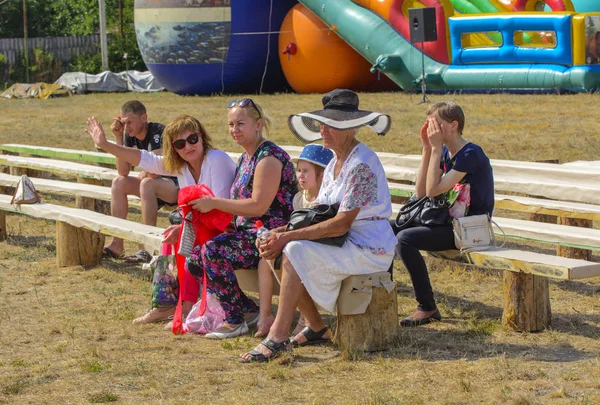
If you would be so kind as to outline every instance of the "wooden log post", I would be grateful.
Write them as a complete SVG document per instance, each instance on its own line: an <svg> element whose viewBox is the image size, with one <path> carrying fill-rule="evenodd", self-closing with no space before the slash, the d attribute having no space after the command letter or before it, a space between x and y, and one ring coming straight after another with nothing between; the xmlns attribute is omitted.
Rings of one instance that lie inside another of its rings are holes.
<svg viewBox="0 0 600 405"><path fill-rule="evenodd" d="M0 211L0 241L3 241L7 239L6 217L6 212L1 210ZM9 188L7 187L0 186L0 194L8 195L12 195L13 194L9 192Z"/></svg>
<svg viewBox="0 0 600 405"><path fill-rule="evenodd" d="M110 215L110 202L87 197L76 196L76 208L86 209L97 212L107 215ZM98 179L83 178L78 176L77 179L77 183L99 185L104 185L106 181Z"/></svg>
<svg viewBox="0 0 600 405"><path fill-rule="evenodd" d="M15 167L11 166L9 170L9 174L11 175L18 176L26 175L30 176L30 169L26 168L19 167Z"/></svg>
<svg viewBox="0 0 600 405"><path fill-rule="evenodd" d="M343 351L351 353L380 351L390 349L397 338L399 324L398 319L397 292L395 286L389 293L384 286L373 287L371 301L363 314L349 315L338 314L336 330L334 340Z"/></svg>
<svg viewBox="0 0 600 405"><path fill-rule="evenodd" d="M104 245L104 235L84 228L78 228L64 222L56 221L56 237L57 267L63 267L79 265L89 266L98 265L102 256L102 249Z"/></svg>
<svg viewBox="0 0 600 405"><path fill-rule="evenodd" d="M531 274L507 271L504 271L504 309L502 317L502 325L511 330L522 332L534 332L543 330L549 327L551 322L551 308L549 294L548 278Z"/></svg>
<svg viewBox="0 0 600 405"><path fill-rule="evenodd" d="M3 241L7 239L6 219L6 212L1 210L0 211L0 241Z"/></svg>
<svg viewBox="0 0 600 405"><path fill-rule="evenodd" d="M592 251L588 249L583 249L564 246L559 245L557 248L557 255L560 256L569 258L580 259L590 261L592 255ZM558 224L578 227L593 228L593 220L562 217L558 217Z"/></svg>
<svg viewBox="0 0 600 405"><path fill-rule="evenodd" d="M551 223L556 224L557 222L557 217L553 215L542 214L532 213L533 214L528 214L528 220L531 221L547 223Z"/></svg>

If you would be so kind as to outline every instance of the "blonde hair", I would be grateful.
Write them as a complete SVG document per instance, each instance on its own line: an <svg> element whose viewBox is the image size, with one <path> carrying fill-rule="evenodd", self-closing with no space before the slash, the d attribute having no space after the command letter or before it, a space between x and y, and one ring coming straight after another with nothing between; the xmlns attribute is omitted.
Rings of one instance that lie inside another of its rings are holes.
<svg viewBox="0 0 600 405"><path fill-rule="evenodd" d="M457 130L461 135L464 129L465 121L465 117L464 113L462 109L459 105L454 102L448 101L442 101L436 103L429 107L426 114L428 116L437 112L440 118L448 122L456 121L458 124Z"/></svg>
<svg viewBox="0 0 600 405"><path fill-rule="evenodd" d="M271 119L267 116L261 106L251 98L252 102L243 107L239 107L239 101L244 100L240 98L231 108L239 108L245 111L246 115L250 118L256 123L260 118L263 122L264 131L268 136L272 123Z"/></svg>
<svg viewBox="0 0 600 405"><path fill-rule="evenodd" d="M200 137L204 151L203 156L207 154L210 149L214 149L211 139L201 122L197 119L188 115L180 115L172 121L168 123L163 132L163 161L166 171L173 173L179 173L186 162L178 153L172 144L181 133L187 130L197 133Z"/></svg>

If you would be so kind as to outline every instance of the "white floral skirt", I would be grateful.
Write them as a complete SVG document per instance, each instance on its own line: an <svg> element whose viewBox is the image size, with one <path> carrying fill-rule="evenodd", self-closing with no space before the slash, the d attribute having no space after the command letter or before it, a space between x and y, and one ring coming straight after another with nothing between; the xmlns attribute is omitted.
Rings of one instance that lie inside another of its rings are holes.
<svg viewBox="0 0 600 405"><path fill-rule="evenodd" d="M387 271L392 263L394 256L393 252L387 254L377 255L368 250L361 249L348 240L342 247L334 247L311 241L292 241L287 244L283 251L291 262L309 294L316 303L324 309L330 312L334 312L342 281L350 275L361 275Z"/></svg>

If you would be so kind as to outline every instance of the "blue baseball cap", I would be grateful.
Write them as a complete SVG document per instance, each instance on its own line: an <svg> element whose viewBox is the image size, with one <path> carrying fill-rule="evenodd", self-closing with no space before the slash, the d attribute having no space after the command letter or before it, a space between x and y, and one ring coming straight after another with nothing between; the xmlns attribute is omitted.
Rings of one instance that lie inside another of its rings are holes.
<svg viewBox="0 0 600 405"><path fill-rule="evenodd" d="M331 150L327 149L320 145L314 144L307 144L303 149L297 160L304 160L322 167L326 167L330 161L333 157L333 153Z"/></svg>

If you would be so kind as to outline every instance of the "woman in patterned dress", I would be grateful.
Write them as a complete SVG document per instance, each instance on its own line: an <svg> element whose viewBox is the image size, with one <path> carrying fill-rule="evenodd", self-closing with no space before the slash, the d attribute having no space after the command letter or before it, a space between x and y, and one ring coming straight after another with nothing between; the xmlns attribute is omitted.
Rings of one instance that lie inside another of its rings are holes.
<svg viewBox="0 0 600 405"><path fill-rule="evenodd" d="M250 352L239 355L242 362L266 361L295 346L314 344L328 341L330 334L317 309L316 304L329 311L334 311L342 280L350 276L388 271L393 259L396 240L388 220L391 215L391 201L383 166L374 152L355 138L358 127L368 126L382 136L390 129L390 116L358 109L358 95L350 90L334 90L323 97L324 110L289 116L289 126L296 136L307 142L312 142L322 137L325 148L333 150L335 156L326 167L317 202L323 204L339 203L339 210L334 218L302 229L274 233L266 244L260 246L261 256L267 259L273 259L283 252L279 307L275 320L265 340ZM306 319L308 326L290 340L288 333L297 306ZM348 232L348 238L341 248L314 242L320 238L341 236Z"/></svg>
<svg viewBox="0 0 600 405"><path fill-rule="evenodd" d="M229 133L237 144L243 147L244 151L239 159L230 195L231 199L212 197L201 198L188 203L195 209L201 212L208 212L215 209L234 214L234 221L231 231L222 234L210 240L203 245L194 247L192 257L187 259L187 268L193 275L200 278L206 270L208 281L208 287L219 300L226 315L224 325L215 331L204 336L209 338L220 339L238 336L248 333L250 327L254 327L258 320L258 306L246 296L239 286L234 271L239 268L256 269L260 260L258 249L256 245L256 231L255 222L260 220L267 229L273 229L287 224L291 213L293 197L298 192L294 168L289 155L277 145L263 137L263 131L267 131L270 124L261 107L251 99L232 100L228 106Z"/></svg>

